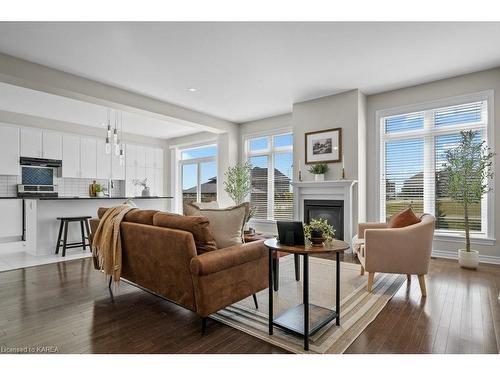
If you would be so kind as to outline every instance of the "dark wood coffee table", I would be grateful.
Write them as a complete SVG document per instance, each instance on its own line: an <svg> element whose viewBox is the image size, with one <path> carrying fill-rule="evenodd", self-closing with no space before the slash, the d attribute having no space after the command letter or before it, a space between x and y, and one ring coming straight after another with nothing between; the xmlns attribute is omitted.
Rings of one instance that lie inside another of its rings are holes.
<svg viewBox="0 0 500 375"><path fill-rule="evenodd" d="M269 332L272 336L274 326L278 327L286 331L303 336L304 340L304 349L309 351L309 337L330 322L336 319L336 325L340 325L340 254L349 248L349 244L343 241L333 240L330 245L316 246L292 246L282 245L274 238L272 239L267 239L264 243L269 250ZM296 306L284 312L275 319L273 315L273 258L276 251L284 252L303 256L303 303ZM335 277L336 299L335 311L309 303L309 254L336 253L336 273Z"/></svg>

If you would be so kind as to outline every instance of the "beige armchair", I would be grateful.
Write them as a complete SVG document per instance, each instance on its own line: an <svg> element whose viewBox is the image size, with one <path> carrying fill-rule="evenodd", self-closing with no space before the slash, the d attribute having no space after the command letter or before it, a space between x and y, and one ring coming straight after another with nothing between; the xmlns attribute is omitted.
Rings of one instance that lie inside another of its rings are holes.
<svg viewBox="0 0 500 375"><path fill-rule="evenodd" d="M422 295L426 297L426 288L424 275L428 273L429 262L431 254L435 223L435 217L429 214L423 214L419 223L401 228L388 228L386 223L359 223L358 228L358 244L353 247L361 264L361 275L368 271L368 292L372 291L375 272L388 273L406 274L409 282L411 275L418 275L419 282Z"/></svg>

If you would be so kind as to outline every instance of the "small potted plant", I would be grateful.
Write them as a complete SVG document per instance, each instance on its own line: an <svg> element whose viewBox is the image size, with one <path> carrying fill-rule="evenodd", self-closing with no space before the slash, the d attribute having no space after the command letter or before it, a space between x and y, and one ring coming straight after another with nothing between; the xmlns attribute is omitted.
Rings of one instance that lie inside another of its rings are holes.
<svg viewBox="0 0 500 375"><path fill-rule="evenodd" d="M460 142L458 146L446 152L446 169L448 181L448 195L454 200L462 205L464 215L465 249L458 249L458 257L460 266L464 268L477 269L479 261L479 252L476 250L471 250L470 237L470 216L472 205L477 205L481 203L482 196L491 190L489 181L493 178L492 165L492 161L495 155L490 148L486 146L485 142L478 142L477 137L478 133L474 131L462 131Z"/></svg>
<svg viewBox="0 0 500 375"><path fill-rule="evenodd" d="M310 241L313 246L322 246L325 241L331 241L334 237L336 232L333 226L328 224L326 219L318 218L320 219L311 219L309 224L304 225L304 237Z"/></svg>
<svg viewBox="0 0 500 375"><path fill-rule="evenodd" d="M101 184L97 184L99 183L95 184L95 188L96 196L99 197L104 197L104 192L103 192Z"/></svg>
<svg viewBox="0 0 500 375"><path fill-rule="evenodd" d="M316 181L324 181L324 178L325 174L328 170L328 165L325 163L318 163L310 166L309 171L312 175L313 173Z"/></svg>

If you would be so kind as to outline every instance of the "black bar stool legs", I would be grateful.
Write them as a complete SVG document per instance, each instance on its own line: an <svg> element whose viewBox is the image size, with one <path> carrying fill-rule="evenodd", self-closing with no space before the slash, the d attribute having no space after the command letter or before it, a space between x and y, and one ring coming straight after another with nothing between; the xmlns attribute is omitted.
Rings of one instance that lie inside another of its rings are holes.
<svg viewBox="0 0 500 375"><path fill-rule="evenodd" d="M65 257L67 249L71 248L82 247L85 252L87 246L91 247L90 246L90 230L88 221L92 216L81 216L79 217L59 217L56 219L61 221L59 231L56 247L55 254L58 254L61 246L62 246L62 256ZM67 241L68 231L68 227L70 222L79 222L80 224L82 242L78 242L68 243Z"/></svg>

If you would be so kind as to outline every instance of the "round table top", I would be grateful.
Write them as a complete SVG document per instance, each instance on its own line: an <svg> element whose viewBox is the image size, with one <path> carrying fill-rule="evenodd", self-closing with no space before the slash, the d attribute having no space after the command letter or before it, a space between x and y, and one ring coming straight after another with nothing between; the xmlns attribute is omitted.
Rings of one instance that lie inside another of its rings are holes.
<svg viewBox="0 0 500 375"><path fill-rule="evenodd" d="M322 246L302 245L295 245L291 246L285 245L280 244L276 238L264 240L264 245L271 249L277 250L279 251L297 254L312 254L334 252L342 252L350 248L349 244L343 241L339 240L333 240L329 243Z"/></svg>

